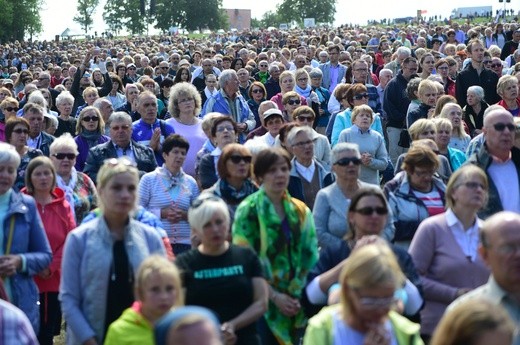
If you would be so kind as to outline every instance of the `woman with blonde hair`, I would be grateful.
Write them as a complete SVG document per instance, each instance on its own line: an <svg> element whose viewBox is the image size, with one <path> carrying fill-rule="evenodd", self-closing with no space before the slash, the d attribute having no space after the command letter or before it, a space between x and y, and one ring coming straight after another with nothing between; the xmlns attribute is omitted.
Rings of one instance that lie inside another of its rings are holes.
<svg viewBox="0 0 520 345"><path fill-rule="evenodd" d="M463 115L462 108L456 103L446 103L442 108L440 115L441 118L449 119L453 127L449 146L459 150L465 153L471 139L471 137L465 132L464 128Z"/></svg>
<svg viewBox="0 0 520 345"><path fill-rule="evenodd" d="M284 96L287 92L294 91L295 87L295 79L294 75L292 71L285 71L280 74L279 81L280 89L281 87L281 92L272 97L270 100L276 103L276 104L280 110L284 110L283 100ZM300 105L307 105L307 101L306 101L305 97L297 95L300 97Z"/></svg>
<svg viewBox="0 0 520 345"><path fill-rule="evenodd" d="M439 155L444 156L448 161L452 172L456 170L463 165L466 160L466 156L464 152L458 149L449 146L452 136L453 126L451 121L445 118L438 118L434 120L434 124L436 128L436 133L434 139L438 147Z"/></svg>
<svg viewBox="0 0 520 345"><path fill-rule="evenodd" d="M383 243L365 245L355 249L345 262L339 278L341 293L341 303L325 308L310 320L304 338L304 345L312 345L347 344L351 345L372 344L408 344L419 345L423 343L419 335L419 325L412 323L392 310L395 301L394 292L404 284L405 278L398 264L395 256L387 245Z"/></svg>

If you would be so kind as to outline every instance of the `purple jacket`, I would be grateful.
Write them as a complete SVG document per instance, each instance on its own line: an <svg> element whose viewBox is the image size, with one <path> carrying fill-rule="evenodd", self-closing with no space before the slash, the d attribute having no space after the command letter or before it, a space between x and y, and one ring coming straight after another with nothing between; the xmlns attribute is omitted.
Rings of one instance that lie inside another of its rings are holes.
<svg viewBox="0 0 520 345"><path fill-rule="evenodd" d="M74 139L77 144L79 153L77 157L75 166L76 170L81 172L83 171L88 154L90 148L86 139L83 136L79 135L74 138ZM110 137L105 135L101 135L98 140L97 145L110 141Z"/></svg>

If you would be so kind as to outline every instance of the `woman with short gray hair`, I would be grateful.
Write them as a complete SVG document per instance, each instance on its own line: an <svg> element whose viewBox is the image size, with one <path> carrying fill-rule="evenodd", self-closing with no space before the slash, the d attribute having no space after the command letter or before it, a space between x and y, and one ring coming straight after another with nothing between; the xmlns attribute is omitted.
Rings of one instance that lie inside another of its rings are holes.
<svg viewBox="0 0 520 345"><path fill-rule="evenodd" d="M473 85L475 86L470 86L467 90L467 105L463 109L464 116L464 120L469 130L471 137L474 137L482 132L484 112L490 106L484 99L484 91L482 87L477 85Z"/></svg>
<svg viewBox="0 0 520 345"><path fill-rule="evenodd" d="M323 74L319 68L315 68L310 71L309 75L310 79L310 84L313 91L317 94L320 105L318 109L319 109L319 113L315 115L317 115L317 119L315 122L316 126L315 130L321 134L325 134L326 128L330 119L331 114L330 113L327 106L329 102L331 95L330 91L328 89L321 86Z"/></svg>
<svg viewBox="0 0 520 345"><path fill-rule="evenodd" d="M76 134L77 118L70 116L73 108L74 101L74 97L68 91L64 91L59 94L56 99L56 106L58 110L59 114L58 119L58 127L54 135L55 137L59 137L64 133L69 133L73 136L77 135Z"/></svg>

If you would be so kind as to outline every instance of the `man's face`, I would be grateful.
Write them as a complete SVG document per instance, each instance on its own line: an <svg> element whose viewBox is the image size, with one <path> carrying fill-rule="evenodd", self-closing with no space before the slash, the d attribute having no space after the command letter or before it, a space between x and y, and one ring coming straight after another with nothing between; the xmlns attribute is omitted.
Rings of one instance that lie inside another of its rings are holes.
<svg viewBox="0 0 520 345"><path fill-rule="evenodd" d="M60 78L61 76L62 71L60 67L56 68L54 68L53 71L53 76L56 78Z"/></svg>
<svg viewBox="0 0 520 345"><path fill-rule="evenodd" d="M48 88L50 85L50 76L46 75L47 74L42 74L42 75L38 77L38 87L44 89Z"/></svg>
<svg viewBox="0 0 520 345"><path fill-rule="evenodd" d="M223 59L222 64L222 68L223 70L227 69L230 69L231 67L231 61L227 59Z"/></svg>
<svg viewBox="0 0 520 345"><path fill-rule="evenodd" d="M160 72L163 76L167 76L169 71L169 67L168 63L162 62L161 62L159 66L160 70Z"/></svg>
<svg viewBox="0 0 520 345"><path fill-rule="evenodd" d="M244 83L248 81L249 79L249 73L246 69L242 69L237 72L237 74L238 80L242 83Z"/></svg>
<svg viewBox="0 0 520 345"><path fill-rule="evenodd" d="M381 87L384 89L388 83L392 78L392 73L388 72L384 72L382 73L381 73L379 78Z"/></svg>
<svg viewBox="0 0 520 345"><path fill-rule="evenodd" d="M126 89L126 97L128 102L131 103L132 103L133 100L136 99L139 94L139 89L131 84L127 84Z"/></svg>
<svg viewBox="0 0 520 345"><path fill-rule="evenodd" d="M213 64L210 59L205 59L202 64L203 72L206 74L212 73L213 69Z"/></svg>
<svg viewBox="0 0 520 345"><path fill-rule="evenodd" d="M367 63L364 61L359 60L355 65L353 69L353 74L354 80L358 83L365 83L367 78L368 72L369 72Z"/></svg>
<svg viewBox="0 0 520 345"><path fill-rule="evenodd" d="M209 88L207 89L213 90L215 89L217 85L217 81L215 76L211 75L211 76L206 77L205 81L205 85Z"/></svg>
<svg viewBox="0 0 520 345"><path fill-rule="evenodd" d="M410 78L412 75L417 73L418 67L417 63L415 62L410 62L406 64L403 64L403 69L402 67L403 72L403 76L406 78Z"/></svg>
<svg viewBox="0 0 520 345"><path fill-rule="evenodd" d="M233 75L226 83L224 87L226 94L230 96L235 94L238 92L239 88L239 80L237 76Z"/></svg>
<svg viewBox="0 0 520 345"><path fill-rule="evenodd" d="M111 102L103 102L101 106L100 111L102 115L105 122L107 121L110 116L113 112L114 111L113 106Z"/></svg>
<svg viewBox="0 0 520 345"><path fill-rule="evenodd" d="M513 41L518 42L520 41L520 32L515 31L513 34Z"/></svg>
<svg viewBox="0 0 520 345"><path fill-rule="evenodd" d="M471 46L471 50L470 57L473 62L480 63L484 60L484 48L482 44L476 43Z"/></svg>
<svg viewBox="0 0 520 345"><path fill-rule="evenodd" d="M509 152L513 146L515 137L514 122L513 117L506 109L502 110L497 110L490 113L483 129L483 131L487 147L491 154ZM507 126L511 127L512 129L508 128Z"/></svg>
<svg viewBox="0 0 520 345"><path fill-rule="evenodd" d="M112 122L110 125L110 136L113 142L117 145L121 147L127 147L130 142L132 134L132 124L124 121L120 121L116 122Z"/></svg>
<svg viewBox="0 0 520 345"><path fill-rule="evenodd" d="M301 56L297 56L295 59L294 63L297 69L302 68L305 66L306 62L305 57Z"/></svg>
<svg viewBox="0 0 520 345"><path fill-rule="evenodd" d="M44 114L38 111L34 110L24 114L24 118L29 122L30 126L30 130L29 134L31 138L34 138L38 136L41 132L43 128L44 118Z"/></svg>
<svg viewBox="0 0 520 345"><path fill-rule="evenodd" d="M178 66L178 64L180 61L180 55L175 53L176 54L172 54L171 58L171 62L173 66Z"/></svg>
<svg viewBox="0 0 520 345"><path fill-rule="evenodd" d="M329 51L329 59L331 63L337 63L339 60L339 51L335 49Z"/></svg>
<svg viewBox="0 0 520 345"><path fill-rule="evenodd" d="M147 123L154 123L156 119L157 115L157 100L155 96L149 95L142 95L138 100L137 109L143 120Z"/></svg>

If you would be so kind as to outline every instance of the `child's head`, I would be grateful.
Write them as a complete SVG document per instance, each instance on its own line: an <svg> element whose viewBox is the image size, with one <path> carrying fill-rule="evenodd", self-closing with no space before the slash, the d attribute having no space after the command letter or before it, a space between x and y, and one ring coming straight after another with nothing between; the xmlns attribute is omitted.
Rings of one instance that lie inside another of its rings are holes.
<svg viewBox="0 0 520 345"><path fill-rule="evenodd" d="M174 306L180 306L184 304L180 274L176 266L165 258L157 255L152 255L143 261L137 273L135 289L136 300L139 300L142 304L142 312L155 318L159 318L167 312Z"/></svg>

